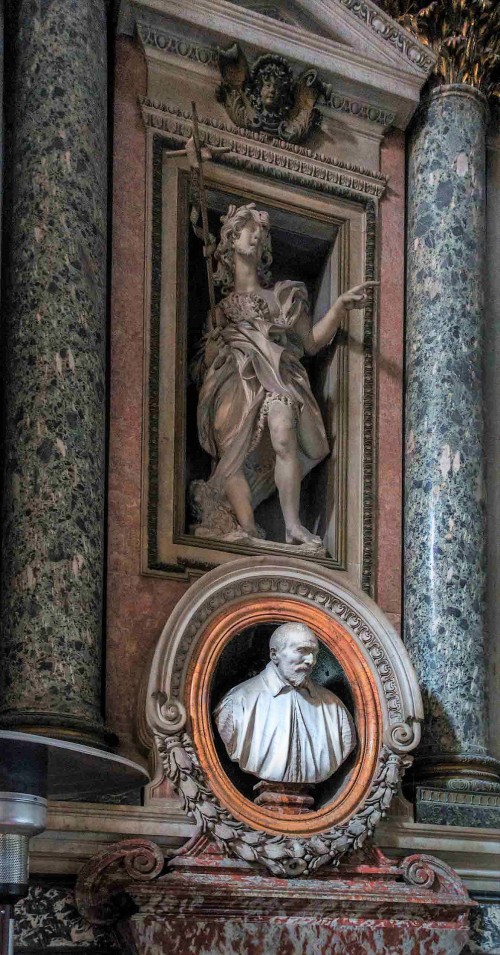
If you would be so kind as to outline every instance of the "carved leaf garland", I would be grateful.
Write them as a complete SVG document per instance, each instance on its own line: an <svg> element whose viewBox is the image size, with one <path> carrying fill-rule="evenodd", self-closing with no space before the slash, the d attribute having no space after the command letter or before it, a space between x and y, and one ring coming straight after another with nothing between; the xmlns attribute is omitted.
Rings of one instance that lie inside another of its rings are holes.
<svg viewBox="0 0 500 955"><path fill-rule="evenodd" d="M347 823L331 828L326 832L308 839L285 836L272 836L260 830L252 829L236 819L222 806L208 787L189 734L183 731L175 735L156 735L156 745L166 774L182 798L184 810L193 815L202 833L210 836L227 855L237 857L247 862L263 865L275 876L287 878L310 875L322 866L328 864L335 867L346 852L359 849L385 815L405 771L412 761L412 757L393 754L387 747L383 747L370 793L361 808Z"/></svg>

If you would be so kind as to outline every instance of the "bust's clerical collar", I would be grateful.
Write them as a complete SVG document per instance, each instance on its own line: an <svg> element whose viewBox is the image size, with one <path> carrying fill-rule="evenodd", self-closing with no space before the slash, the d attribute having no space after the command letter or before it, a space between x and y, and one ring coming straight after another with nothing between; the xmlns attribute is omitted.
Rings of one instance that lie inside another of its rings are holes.
<svg viewBox="0 0 500 955"><path fill-rule="evenodd" d="M314 686L308 678L299 686L294 687L292 684L283 679L275 664L271 659L262 673L262 677L270 692L275 697L286 689L307 690L311 697L315 697Z"/></svg>

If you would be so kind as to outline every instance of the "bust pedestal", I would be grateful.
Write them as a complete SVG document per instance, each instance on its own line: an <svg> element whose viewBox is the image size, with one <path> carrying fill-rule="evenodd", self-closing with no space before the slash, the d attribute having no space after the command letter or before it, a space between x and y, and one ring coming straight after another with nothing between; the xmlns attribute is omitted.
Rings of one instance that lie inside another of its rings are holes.
<svg viewBox="0 0 500 955"><path fill-rule="evenodd" d="M313 784L304 783L284 782L262 780L254 787L254 791L257 795L254 800L255 804L271 810L278 815L290 814L297 815L313 811L314 807Z"/></svg>
<svg viewBox="0 0 500 955"><path fill-rule="evenodd" d="M78 878L77 895L80 912L95 924L115 923L117 936L130 952L142 955L188 955L193 952L214 952L232 955L248 951L277 952L287 955L300 951L307 955L323 951L336 955L363 955L367 952L382 952L386 955L422 955L459 955L468 939L468 912L474 905L457 875L447 865L427 855L414 855L396 862L385 857L379 849L367 848L336 869L324 869L313 878L284 879L258 873L242 860L223 858L204 835L171 862L166 873L160 848L143 840L128 840L110 847L83 867Z"/></svg>

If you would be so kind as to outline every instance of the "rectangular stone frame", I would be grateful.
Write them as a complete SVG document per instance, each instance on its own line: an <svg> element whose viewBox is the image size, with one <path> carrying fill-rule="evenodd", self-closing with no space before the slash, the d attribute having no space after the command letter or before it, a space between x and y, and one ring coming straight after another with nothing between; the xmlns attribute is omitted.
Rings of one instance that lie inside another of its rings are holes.
<svg viewBox="0 0 500 955"><path fill-rule="evenodd" d="M184 443L185 293L182 280L182 249L185 244L185 217L179 208L179 187L189 168L184 157L165 157L170 150L179 148L191 131L189 118L177 109L145 100L142 109L148 132L147 214L146 218L145 373L142 520L142 573L186 580L239 555L286 552L290 549L270 541L254 547L197 539L176 528L184 487L182 451ZM313 218L327 218L339 225L337 262L340 290L375 277L377 200L383 189L380 177L275 140L263 147L252 143L261 136L226 130L214 134L208 123L204 138L216 145L231 145L232 153L207 166L206 177L209 185L241 194L243 201L256 200L298 211ZM349 323L350 348L342 343L337 350L340 403L338 449L333 466L335 485L332 490L340 520L336 556L318 559L323 565L348 573L351 579L366 591L371 593L374 567L373 510L375 479L375 397L374 366L375 326L373 305L363 313L351 312Z"/></svg>

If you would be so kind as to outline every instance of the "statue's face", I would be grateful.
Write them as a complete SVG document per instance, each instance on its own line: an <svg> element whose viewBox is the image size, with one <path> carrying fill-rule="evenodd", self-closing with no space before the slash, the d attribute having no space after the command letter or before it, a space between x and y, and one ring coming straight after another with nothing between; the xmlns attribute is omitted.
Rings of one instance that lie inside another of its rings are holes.
<svg viewBox="0 0 500 955"><path fill-rule="evenodd" d="M250 218L243 227L239 235L234 238L234 250L240 254L253 259L258 262L262 255L264 239L264 230L262 225L254 218Z"/></svg>
<svg viewBox="0 0 500 955"><path fill-rule="evenodd" d="M270 652L271 658L275 664L281 677L293 686L299 686L307 679L315 665L319 649L318 642L313 634L309 635L299 632L295 634L290 634L284 644L278 648L272 648Z"/></svg>
<svg viewBox="0 0 500 955"><path fill-rule="evenodd" d="M283 82L280 77L271 73L262 78L260 93L261 103L268 109L272 110L279 108L283 93Z"/></svg>

